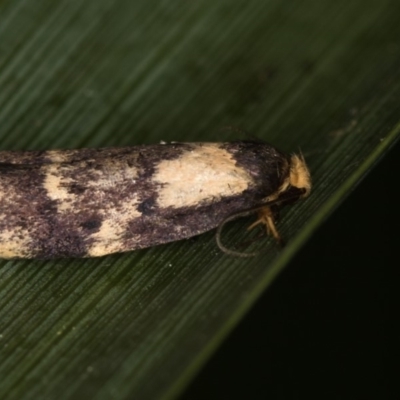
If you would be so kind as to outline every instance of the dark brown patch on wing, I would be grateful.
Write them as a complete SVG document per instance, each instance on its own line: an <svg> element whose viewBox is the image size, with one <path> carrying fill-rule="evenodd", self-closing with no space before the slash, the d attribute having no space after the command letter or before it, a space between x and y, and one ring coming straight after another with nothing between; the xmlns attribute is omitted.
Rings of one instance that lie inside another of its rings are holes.
<svg viewBox="0 0 400 400"><path fill-rule="evenodd" d="M5 164L16 165L32 164L32 163L36 164L40 164L45 162L45 158L42 156L47 152L41 151L23 151L25 152L17 151L0 151L0 162Z"/></svg>
<svg viewBox="0 0 400 400"><path fill-rule="evenodd" d="M139 204L137 208L139 212L140 212L145 216L151 215L155 213L157 211L156 204L156 194L154 193L152 197L147 198Z"/></svg>
<svg viewBox="0 0 400 400"><path fill-rule="evenodd" d="M232 154L238 165L248 171L253 178L259 192L264 198L276 192L287 177L289 173L290 157L268 144L254 141L239 141L237 142L226 143L222 146Z"/></svg>
<svg viewBox="0 0 400 400"><path fill-rule="evenodd" d="M100 217L96 217L98 218L92 218L85 221L81 224L81 227L91 233L93 233L98 232L102 225L102 218Z"/></svg>

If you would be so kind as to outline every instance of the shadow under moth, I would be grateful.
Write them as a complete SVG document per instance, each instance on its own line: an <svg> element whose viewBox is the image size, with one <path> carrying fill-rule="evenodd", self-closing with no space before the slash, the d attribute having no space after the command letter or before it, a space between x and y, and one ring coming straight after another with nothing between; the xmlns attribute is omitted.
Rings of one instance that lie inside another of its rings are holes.
<svg viewBox="0 0 400 400"><path fill-rule="evenodd" d="M310 175L303 158L297 155L285 155L269 144L252 141L238 141L223 143L175 143L116 148L16 152L12 151L0 151L0 258L33 258L92 257L144 248L195 236L251 211L258 213L258 220L252 225L265 224L268 232L279 241L280 237L275 225L277 214L281 207L308 195L311 188ZM218 239L221 250L226 249Z"/></svg>

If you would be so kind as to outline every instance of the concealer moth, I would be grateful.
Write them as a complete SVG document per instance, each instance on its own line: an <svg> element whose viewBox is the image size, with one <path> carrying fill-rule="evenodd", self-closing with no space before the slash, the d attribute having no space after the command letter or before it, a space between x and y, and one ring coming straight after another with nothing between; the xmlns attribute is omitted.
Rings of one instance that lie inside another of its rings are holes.
<svg viewBox="0 0 400 400"><path fill-rule="evenodd" d="M168 143L117 148L35 151L20 152L0 151L0 258L30 258L93 257L143 248L191 237L215 228L228 219L249 209L258 208L259 219L253 225L261 223L266 225L268 233L281 240L274 221L280 208L308 195L311 188L310 174L303 158L298 155L286 155L269 144L253 141L238 141L222 143Z"/></svg>

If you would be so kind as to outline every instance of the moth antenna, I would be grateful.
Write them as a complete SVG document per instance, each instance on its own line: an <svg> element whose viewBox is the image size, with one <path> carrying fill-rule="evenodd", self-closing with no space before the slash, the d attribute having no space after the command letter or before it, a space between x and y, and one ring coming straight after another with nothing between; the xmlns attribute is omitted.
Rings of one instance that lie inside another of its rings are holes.
<svg viewBox="0 0 400 400"><path fill-rule="evenodd" d="M240 212L232 215L228 217L218 226L216 234L216 241L218 246L221 251L229 255L238 257L247 258L256 256L260 252L255 252L249 253L232 250L226 247L222 244L221 237L222 231L226 224L239 218L248 216L252 214L257 211L261 207L257 207L249 210Z"/></svg>

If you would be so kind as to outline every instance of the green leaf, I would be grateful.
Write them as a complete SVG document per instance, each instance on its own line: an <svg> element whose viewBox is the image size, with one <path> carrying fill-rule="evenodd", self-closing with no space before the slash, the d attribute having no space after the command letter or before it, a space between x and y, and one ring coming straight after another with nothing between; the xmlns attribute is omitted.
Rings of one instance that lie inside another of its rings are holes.
<svg viewBox="0 0 400 400"><path fill-rule="evenodd" d="M399 137L400 57L398 16L400 3L388 0L321 1L303 0L290 3L278 0L163 1L99 0L9 0L0 2L0 149L14 150L132 145L168 141L220 141L242 138L241 128L287 152L302 150L312 171L314 188L310 198L288 209L278 227L289 243L281 252L271 240L255 244L264 254L252 259L236 259L221 253L216 247L212 231L198 238L100 259L44 261L1 261L0 271L0 398L15 399L147 399L176 397L250 307L316 229ZM251 221L233 223L223 239L228 244L246 240L245 228ZM220 128L232 126L230 133Z"/></svg>

